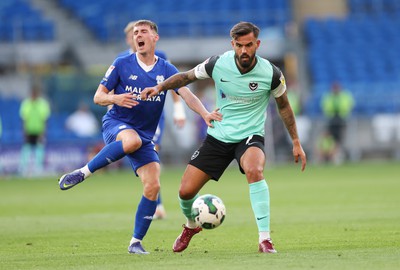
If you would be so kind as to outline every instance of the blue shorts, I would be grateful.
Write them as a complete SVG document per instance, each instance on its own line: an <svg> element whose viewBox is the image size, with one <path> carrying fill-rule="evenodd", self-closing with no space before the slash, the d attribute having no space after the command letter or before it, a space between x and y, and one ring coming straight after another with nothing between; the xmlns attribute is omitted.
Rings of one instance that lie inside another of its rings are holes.
<svg viewBox="0 0 400 270"><path fill-rule="evenodd" d="M155 148L153 141L143 136L142 136L141 132L137 130L132 126L124 122L112 118L103 119L103 138L106 144L109 144L115 141L117 136L120 131L127 129L132 129L136 131L139 135L142 141L142 145L139 149L132 153L125 156L128 158L132 168L138 177L137 169L143 166L152 162L156 162L160 163L159 156Z"/></svg>
<svg viewBox="0 0 400 270"><path fill-rule="evenodd" d="M163 111L160 118L159 123L158 123L156 131L153 137L153 141L156 145L161 146L161 143L164 130L165 124L165 122L164 111Z"/></svg>

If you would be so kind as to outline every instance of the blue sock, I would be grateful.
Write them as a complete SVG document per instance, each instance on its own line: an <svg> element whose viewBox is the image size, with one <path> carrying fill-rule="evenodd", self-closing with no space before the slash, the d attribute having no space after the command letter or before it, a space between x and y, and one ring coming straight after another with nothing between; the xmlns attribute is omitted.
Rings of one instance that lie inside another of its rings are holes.
<svg viewBox="0 0 400 270"><path fill-rule="evenodd" d="M270 199L268 185L264 179L257 182L249 184L250 192L250 199L252 207L256 220L259 232L263 231L264 232L270 232Z"/></svg>
<svg viewBox="0 0 400 270"><path fill-rule="evenodd" d="M133 237L137 239L142 240L150 226L154 214L157 206L157 202L156 201L152 201L143 196L138 206L136 214L134 231L133 236Z"/></svg>
<svg viewBox="0 0 400 270"><path fill-rule="evenodd" d="M120 159L126 155L123 149L122 142L123 141L116 141L107 145L88 163L88 167L90 171L92 173L99 169L100 169L106 166L111 163L116 161Z"/></svg>

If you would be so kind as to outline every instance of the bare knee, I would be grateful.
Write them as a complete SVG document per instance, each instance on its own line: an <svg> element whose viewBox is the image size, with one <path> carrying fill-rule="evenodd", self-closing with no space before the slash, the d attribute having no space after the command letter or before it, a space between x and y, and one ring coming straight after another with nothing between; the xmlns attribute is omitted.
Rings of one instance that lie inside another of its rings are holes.
<svg viewBox="0 0 400 270"><path fill-rule="evenodd" d="M144 183L143 192L144 196L150 200L157 200L158 195L160 190L160 185L159 181L151 181L153 182Z"/></svg>
<svg viewBox="0 0 400 270"><path fill-rule="evenodd" d="M205 184L208 182L211 177L204 172L197 168L191 165L188 165L186 169L182 178L179 190L179 197L184 200L190 200L194 198Z"/></svg>
<svg viewBox="0 0 400 270"><path fill-rule="evenodd" d="M122 145L123 147L124 153L128 154L132 153L141 147L142 143L142 141L140 137L137 133L137 132L132 129L125 129L120 132L117 136L116 140L118 141L122 141Z"/></svg>
<svg viewBox="0 0 400 270"><path fill-rule="evenodd" d="M184 200L189 200L195 197L198 192L197 190L194 190L190 188L190 185L186 185L183 183L182 182L179 191L179 198L180 198Z"/></svg>
<svg viewBox="0 0 400 270"><path fill-rule="evenodd" d="M134 138L122 139L124 152L128 154L133 152L140 148L142 144L142 142L140 138L138 137L132 137Z"/></svg>
<svg viewBox="0 0 400 270"><path fill-rule="evenodd" d="M248 166L250 167L245 170L246 177L249 183L255 182L260 180L264 178L263 173L263 167L259 166Z"/></svg>
<svg viewBox="0 0 400 270"><path fill-rule="evenodd" d="M194 196L198 193L192 193L180 190L179 191L179 198L183 200L189 200L193 198L194 198Z"/></svg>

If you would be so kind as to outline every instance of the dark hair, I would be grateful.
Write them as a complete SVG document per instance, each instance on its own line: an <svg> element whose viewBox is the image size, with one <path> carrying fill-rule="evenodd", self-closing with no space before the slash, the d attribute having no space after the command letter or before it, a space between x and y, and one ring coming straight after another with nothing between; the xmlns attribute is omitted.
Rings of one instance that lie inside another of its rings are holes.
<svg viewBox="0 0 400 270"><path fill-rule="evenodd" d="M158 29L157 24L149 20L139 20L134 23L134 26L144 25L148 25L150 28L151 29L157 33L158 35Z"/></svg>
<svg viewBox="0 0 400 270"><path fill-rule="evenodd" d="M252 23L248 22L240 22L235 25L232 28L230 32L232 39L236 40L238 37L246 35L250 33L253 33L256 39L258 37L260 30L257 26Z"/></svg>

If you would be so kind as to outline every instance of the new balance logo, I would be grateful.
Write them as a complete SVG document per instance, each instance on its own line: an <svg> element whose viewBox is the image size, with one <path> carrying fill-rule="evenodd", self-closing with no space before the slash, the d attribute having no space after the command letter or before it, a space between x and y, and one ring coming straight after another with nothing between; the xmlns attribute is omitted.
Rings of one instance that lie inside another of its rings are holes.
<svg viewBox="0 0 400 270"><path fill-rule="evenodd" d="M128 79L131 80L137 80L138 76L136 75L130 75Z"/></svg>

